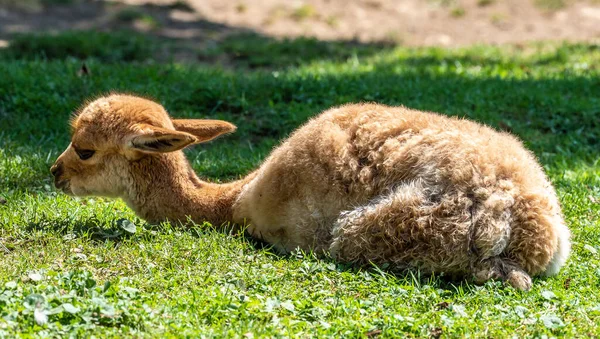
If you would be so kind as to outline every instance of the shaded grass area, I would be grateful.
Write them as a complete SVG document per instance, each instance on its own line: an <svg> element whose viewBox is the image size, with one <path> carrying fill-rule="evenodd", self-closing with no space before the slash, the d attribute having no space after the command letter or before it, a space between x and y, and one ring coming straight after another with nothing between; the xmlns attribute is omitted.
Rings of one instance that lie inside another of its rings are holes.
<svg viewBox="0 0 600 339"><path fill-rule="evenodd" d="M46 6L61 5L70 5L80 0L0 0L0 6L11 9L15 9L29 11L33 11L40 10Z"/></svg>
<svg viewBox="0 0 600 339"><path fill-rule="evenodd" d="M93 31L66 31L55 33L22 33L13 36L8 47L0 50L0 58L12 60L42 60L75 58L81 60L93 59L106 62L149 61L153 60L164 61L169 59L173 52L185 50L195 56L198 61L211 64L218 63L228 67L243 68L279 68L299 65L318 60L344 61L350 58L366 57L385 50L390 50L392 45L384 43L363 44L356 41L333 41L329 42L307 37L276 39L251 32L239 32L230 34L222 38L202 43L195 43L184 40L164 39L129 30L121 30L112 33ZM125 9L116 16L122 21L130 21L144 15L140 12Z"/></svg>
<svg viewBox="0 0 600 339"><path fill-rule="evenodd" d="M296 66L317 60L325 60L338 61L372 55L376 52L391 48L390 44L382 43L362 44L355 41L339 41L327 42L307 37L275 39L254 33L241 33L228 36L214 45L199 52L200 60L214 61L225 57L229 62L237 67L247 67L254 68Z"/></svg>
<svg viewBox="0 0 600 339"><path fill-rule="evenodd" d="M328 336L446 336L450 337L565 336L597 336L600 317L600 261L598 257L600 234L600 124L600 51L597 46L581 44L542 44L519 48L476 47L449 51L440 49L390 49L365 53L343 53L336 59L321 60L320 52L311 52L303 59L279 64L279 54L301 54L286 42L277 47L252 46L238 47L252 57L274 53L260 64L263 70L231 69L164 64L108 62L97 55L86 62L91 75L78 75L82 61L70 58L55 60L5 60L0 62L0 195L0 253L0 335L33 335L160 336L280 336L297 337ZM521 293L492 282L477 287L466 281L451 281L440 276L421 277L417 271L395 277L379 269L359 270L299 252L283 257L239 234L215 231L211 226L148 225L135 217L122 201L97 198L75 199L54 192L47 169L69 141L68 117L86 98L113 90L127 91L150 96L162 102L174 117L221 118L239 125L237 133L187 152L198 174L216 182L241 176L256 166L283 137L323 109L348 102L375 101L470 118L516 134L536 153L557 188L567 220L574 234L574 254L559 277L535 280L532 292ZM136 227L124 227L123 219L130 220Z"/></svg>
<svg viewBox="0 0 600 339"><path fill-rule="evenodd" d="M112 62L121 61L125 62L136 61L143 61L151 58L156 49L157 41L144 35L129 31L120 31L111 33L94 31L66 31L61 33L47 34L24 33L15 35L6 49L0 51L0 58L21 60L34 59L64 59L69 57L80 59L92 58L106 62Z"/></svg>

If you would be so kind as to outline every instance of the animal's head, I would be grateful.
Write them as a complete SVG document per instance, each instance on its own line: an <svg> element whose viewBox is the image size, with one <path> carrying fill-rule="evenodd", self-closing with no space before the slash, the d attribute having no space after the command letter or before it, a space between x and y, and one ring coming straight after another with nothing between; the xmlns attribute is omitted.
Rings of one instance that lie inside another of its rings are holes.
<svg viewBox="0 0 600 339"><path fill-rule="evenodd" d="M234 132L235 126L227 122L214 120L171 119L165 109L161 105L147 99L128 95L113 94L95 100L83 107L71 122L73 132L70 145L58 158L51 168L56 187L68 194L79 196L92 195L111 196L115 197L123 195L128 186L137 184L133 177L139 171L152 171L152 168L140 168L140 164L148 164L148 157L167 157L169 152L177 152L190 145L207 141L225 133Z"/></svg>

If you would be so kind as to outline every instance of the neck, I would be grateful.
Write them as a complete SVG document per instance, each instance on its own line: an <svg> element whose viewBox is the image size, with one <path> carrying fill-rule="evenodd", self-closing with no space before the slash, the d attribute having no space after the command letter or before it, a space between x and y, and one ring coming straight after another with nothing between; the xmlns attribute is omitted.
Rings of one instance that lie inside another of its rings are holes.
<svg viewBox="0 0 600 339"><path fill-rule="evenodd" d="M152 168L151 174L136 169L134 173L144 173L144 177L134 181L148 183L144 185L137 185L137 191L128 192L127 203L141 217L150 222L173 221L185 223L191 221L201 224L206 221L217 227L232 221L233 212L232 207L239 195L244 185L250 180L250 176L244 179L224 184L216 184L203 181L198 178L185 158L182 152L174 152L158 157L149 157L140 161L141 168ZM153 164L143 163L150 160Z"/></svg>

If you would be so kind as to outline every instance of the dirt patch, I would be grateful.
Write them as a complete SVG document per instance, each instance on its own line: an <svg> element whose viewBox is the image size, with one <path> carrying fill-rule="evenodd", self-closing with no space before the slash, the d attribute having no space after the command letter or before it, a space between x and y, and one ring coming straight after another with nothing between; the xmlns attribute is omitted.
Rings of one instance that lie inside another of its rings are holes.
<svg viewBox="0 0 600 339"><path fill-rule="evenodd" d="M399 1L391 0L323 0L301 1L277 0L243 1L200 0L189 3L200 14L209 20L231 26L246 27L272 36L293 36L306 35L328 40L341 39L357 39L361 41L390 40L407 45L440 45L449 46L479 43L502 43L552 39L586 40L600 37L600 7L599 3L579 1L557 10L549 10L560 6L551 4L557 1L523 0L410 0Z"/></svg>

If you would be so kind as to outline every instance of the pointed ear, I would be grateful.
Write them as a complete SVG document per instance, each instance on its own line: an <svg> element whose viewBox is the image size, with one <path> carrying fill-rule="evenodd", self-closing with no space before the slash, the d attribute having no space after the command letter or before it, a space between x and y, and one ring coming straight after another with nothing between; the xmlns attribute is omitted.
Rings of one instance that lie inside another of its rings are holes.
<svg viewBox="0 0 600 339"><path fill-rule="evenodd" d="M163 153L177 151L191 144L198 142L198 140L191 134L179 131L162 128L144 124L135 125L135 132L126 143L126 147L140 151L152 153Z"/></svg>
<svg viewBox="0 0 600 339"><path fill-rule="evenodd" d="M220 135L233 132L236 130L236 126L228 122L219 120L183 119L173 119L172 121L176 130L189 133L197 138L197 142L205 142L214 139Z"/></svg>

